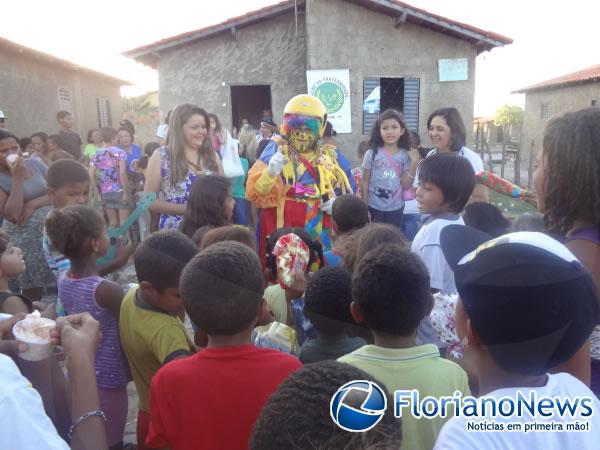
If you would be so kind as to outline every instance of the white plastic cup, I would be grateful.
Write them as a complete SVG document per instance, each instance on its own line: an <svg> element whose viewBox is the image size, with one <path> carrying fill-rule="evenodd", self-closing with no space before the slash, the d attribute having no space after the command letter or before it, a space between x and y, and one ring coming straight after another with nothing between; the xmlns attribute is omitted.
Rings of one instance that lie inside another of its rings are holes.
<svg viewBox="0 0 600 450"><path fill-rule="evenodd" d="M49 357L53 352L49 334L50 330L56 326L55 321L50 319L34 316L36 315L28 315L26 318L16 323L13 327L13 334L16 340L27 344L28 350L24 352L20 352L19 356L23 359L30 361L40 361Z"/></svg>

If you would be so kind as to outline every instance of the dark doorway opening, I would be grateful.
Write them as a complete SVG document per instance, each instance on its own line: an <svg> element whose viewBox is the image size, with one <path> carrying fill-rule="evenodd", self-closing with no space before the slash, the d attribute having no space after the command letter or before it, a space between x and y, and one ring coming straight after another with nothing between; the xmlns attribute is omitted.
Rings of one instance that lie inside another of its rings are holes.
<svg viewBox="0 0 600 450"><path fill-rule="evenodd" d="M271 89L269 85L239 85L231 87L232 124L239 129L243 119L247 119L253 127L258 128L263 115L266 110L271 111Z"/></svg>
<svg viewBox="0 0 600 450"><path fill-rule="evenodd" d="M380 78L381 93L380 110L382 112L390 108L395 109L400 112L404 112L404 78Z"/></svg>

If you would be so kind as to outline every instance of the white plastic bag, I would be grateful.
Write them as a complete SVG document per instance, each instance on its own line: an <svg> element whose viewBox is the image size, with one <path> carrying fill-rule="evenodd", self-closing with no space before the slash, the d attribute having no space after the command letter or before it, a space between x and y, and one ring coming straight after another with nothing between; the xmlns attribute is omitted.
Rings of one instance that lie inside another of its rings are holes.
<svg viewBox="0 0 600 450"><path fill-rule="evenodd" d="M238 151L238 141L234 140L227 130L227 140L221 147L222 163L225 177L232 178L243 176L244 172L240 159Z"/></svg>

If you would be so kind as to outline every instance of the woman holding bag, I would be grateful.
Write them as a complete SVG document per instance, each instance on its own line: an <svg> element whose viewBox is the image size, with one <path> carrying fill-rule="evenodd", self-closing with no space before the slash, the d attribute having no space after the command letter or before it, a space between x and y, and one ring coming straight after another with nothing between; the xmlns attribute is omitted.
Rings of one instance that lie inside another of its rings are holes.
<svg viewBox="0 0 600 450"><path fill-rule="evenodd" d="M188 104L177 105L170 116L167 145L160 148L155 151L149 161L146 174L145 193L153 192L157 193L158 197L151 206L151 211L160 214L159 229L172 228L177 229L185 212L192 184L201 173L207 175L214 174L223 175L223 167L220 159L217 155L208 136L209 117L205 110L194 105Z"/></svg>

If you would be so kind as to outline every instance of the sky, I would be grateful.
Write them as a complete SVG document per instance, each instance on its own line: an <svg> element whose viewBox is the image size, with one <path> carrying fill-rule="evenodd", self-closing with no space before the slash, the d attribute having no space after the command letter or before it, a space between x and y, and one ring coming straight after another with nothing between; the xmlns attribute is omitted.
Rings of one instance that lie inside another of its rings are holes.
<svg viewBox="0 0 600 450"><path fill-rule="evenodd" d="M184 32L201 28L274 3L279 0L220 0L216 3L206 0L52 0L27 0L11 1L3 0L0 7L3 18L0 28L0 36L18 43L133 82L134 86L124 89L124 94L130 96L158 89L158 79L155 71L120 55L124 51ZM409 4L443 16L512 38L515 43L482 54L477 58L476 75L475 116L492 116L497 108L505 103L523 106L523 95L511 95L510 91L600 63L600 56L596 47L600 2L585 0L571 0L567 3L554 0L545 1L509 0L407 0Z"/></svg>

